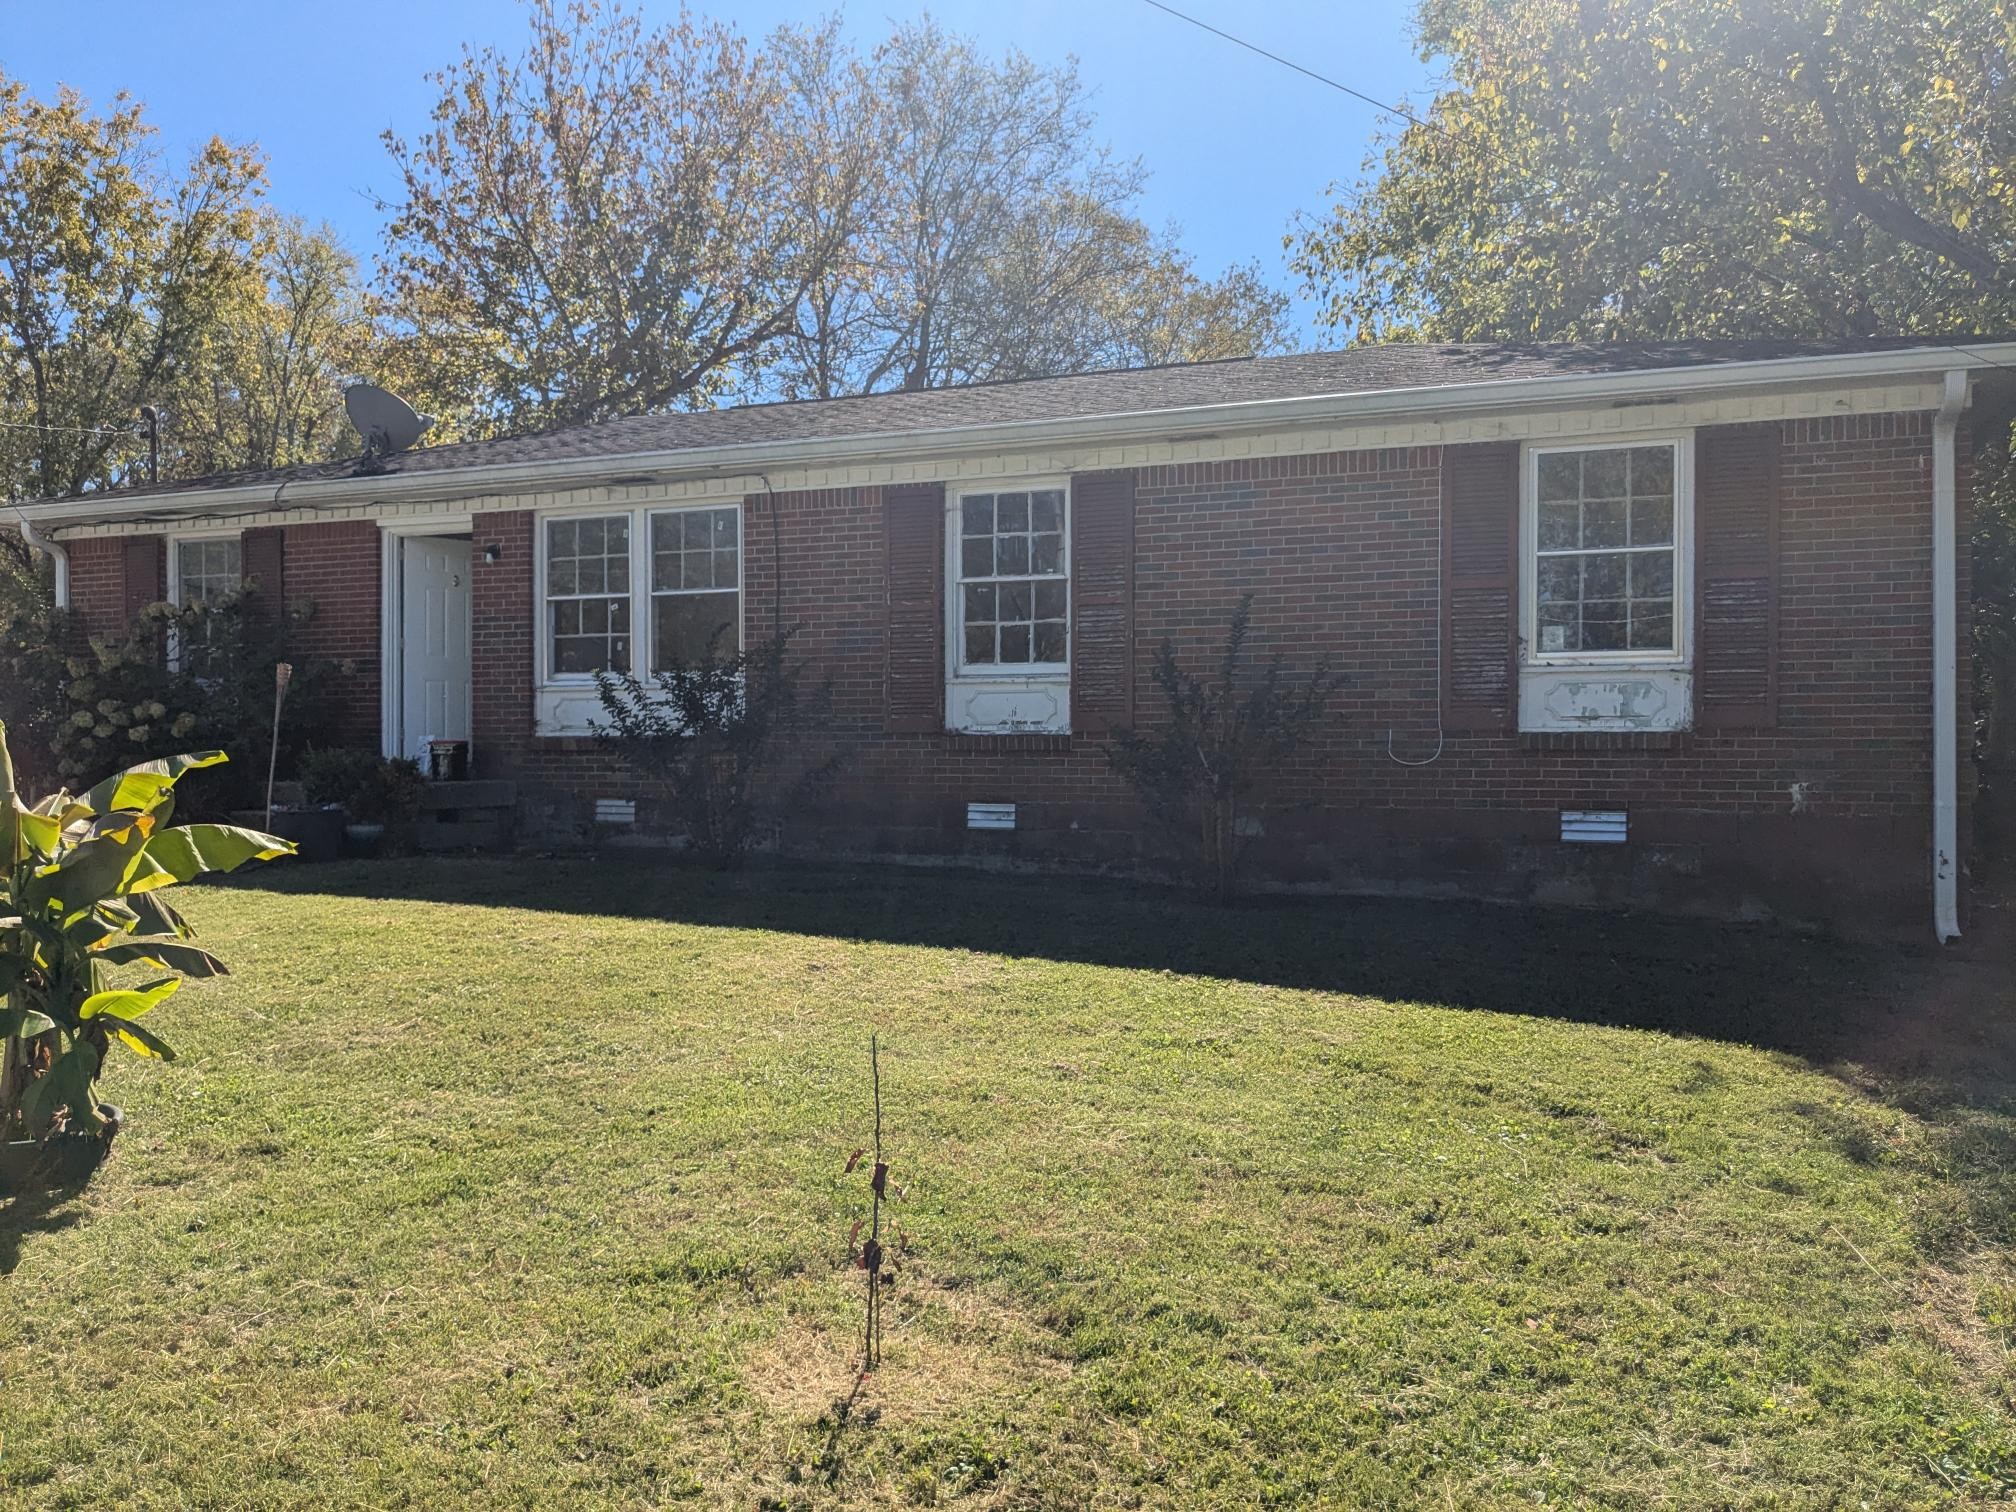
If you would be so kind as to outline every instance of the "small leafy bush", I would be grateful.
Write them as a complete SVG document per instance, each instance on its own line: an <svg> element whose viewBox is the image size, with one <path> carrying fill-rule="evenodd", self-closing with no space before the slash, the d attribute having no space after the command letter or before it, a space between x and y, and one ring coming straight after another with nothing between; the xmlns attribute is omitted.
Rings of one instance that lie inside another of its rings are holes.
<svg viewBox="0 0 2016 1512"><path fill-rule="evenodd" d="M1257 804L1267 776L1327 720L1329 701L1346 679L1322 661L1298 680L1291 677L1279 652L1257 671L1245 665L1253 595L1246 594L1234 609L1213 677L1202 677L1180 666L1172 640L1163 640L1152 675L1166 702L1166 720L1152 728L1119 730L1107 747L1108 763L1133 787L1153 816L1190 841L1197 869L1222 899L1235 893L1239 868L1250 842L1239 821Z"/></svg>
<svg viewBox="0 0 2016 1512"><path fill-rule="evenodd" d="M417 761L407 758L383 758L371 752L345 748L309 751L301 760L300 769L305 795L311 804L340 804L353 822L382 824L398 835L408 830L420 813L428 784Z"/></svg>
<svg viewBox="0 0 2016 1512"><path fill-rule="evenodd" d="M133 766L77 796L63 789L31 806L17 795L4 725L0 725L0 995L0 1136L39 1138L57 1130L102 1131L96 1082L113 1041L143 1056L173 1059L171 1047L138 1020L179 989L182 977L215 977L226 968L194 943L191 927L160 897L163 888L201 875L294 853L291 842L246 829L209 823L169 828L176 782L185 774L225 763L220 750L172 757ZM114 979L120 968L138 968L142 980L124 986Z"/></svg>
<svg viewBox="0 0 2016 1512"><path fill-rule="evenodd" d="M678 661L646 681L634 673L597 673L598 694L608 722L592 724L593 735L646 782L703 860L723 871L740 865L766 826L829 782L841 762L837 753L810 765L789 781L773 782L771 776L828 701L826 688L805 689L806 665L788 654L795 631L786 629L733 656L719 656L720 631L698 663Z"/></svg>

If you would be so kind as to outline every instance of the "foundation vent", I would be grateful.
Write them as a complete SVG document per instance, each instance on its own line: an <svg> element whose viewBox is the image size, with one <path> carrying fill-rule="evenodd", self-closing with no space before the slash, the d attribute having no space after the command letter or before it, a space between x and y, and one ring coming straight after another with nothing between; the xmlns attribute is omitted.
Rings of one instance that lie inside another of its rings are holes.
<svg viewBox="0 0 2016 1512"><path fill-rule="evenodd" d="M967 807L967 829L972 830L1014 830L1017 825L1017 805L1012 803L969 803Z"/></svg>
<svg viewBox="0 0 2016 1512"><path fill-rule="evenodd" d="M1560 815L1560 838L1565 843L1600 844L1622 844L1628 840L1628 814L1624 811L1564 811Z"/></svg>
<svg viewBox="0 0 2016 1512"><path fill-rule="evenodd" d="M597 825L616 827L634 827L636 820L636 801L631 799L597 798L594 807L594 818Z"/></svg>

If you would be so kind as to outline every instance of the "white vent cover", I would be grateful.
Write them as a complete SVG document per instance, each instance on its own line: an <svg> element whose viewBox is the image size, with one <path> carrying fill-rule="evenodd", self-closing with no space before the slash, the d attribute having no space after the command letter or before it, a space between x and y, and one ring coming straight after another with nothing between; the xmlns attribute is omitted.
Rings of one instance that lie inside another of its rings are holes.
<svg viewBox="0 0 2016 1512"><path fill-rule="evenodd" d="M636 823L636 802L630 799L599 798L595 800L594 817L598 825L630 827Z"/></svg>
<svg viewBox="0 0 2016 1512"><path fill-rule="evenodd" d="M971 830L1012 830L1016 829L1017 805L1013 803L969 803L967 807L967 827Z"/></svg>
<svg viewBox="0 0 2016 1512"><path fill-rule="evenodd" d="M1560 815L1560 837L1564 843L1621 844L1628 840L1628 814L1624 811L1564 811Z"/></svg>

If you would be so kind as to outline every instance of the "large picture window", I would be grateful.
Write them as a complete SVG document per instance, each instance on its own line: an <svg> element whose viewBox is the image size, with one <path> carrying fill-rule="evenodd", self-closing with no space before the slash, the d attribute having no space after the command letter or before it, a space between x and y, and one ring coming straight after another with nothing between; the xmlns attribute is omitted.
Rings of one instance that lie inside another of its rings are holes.
<svg viewBox="0 0 2016 1512"><path fill-rule="evenodd" d="M1069 584L1067 494L1061 487L963 494L958 502L956 643L959 669L994 672L1057 671L1069 666Z"/></svg>
<svg viewBox="0 0 2016 1512"><path fill-rule="evenodd" d="M1663 443L1538 450L1533 454L1532 653L1539 658L1593 656L1623 660L1633 656L1672 657L1681 651L1683 626L1675 608L1683 516L1679 444Z"/></svg>
<svg viewBox="0 0 2016 1512"><path fill-rule="evenodd" d="M626 672L631 666L631 517L627 515L549 519L545 524L546 622L550 674L578 677L602 670Z"/></svg>
<svg viewBox="0 0 2016 1512"><path fill-rule="evenodd" d="M661 512L651 516L651 651L653 668L666 668L676 663L690 666L710 657L724 661L740 652L740 509L731 506Z"/></svg>

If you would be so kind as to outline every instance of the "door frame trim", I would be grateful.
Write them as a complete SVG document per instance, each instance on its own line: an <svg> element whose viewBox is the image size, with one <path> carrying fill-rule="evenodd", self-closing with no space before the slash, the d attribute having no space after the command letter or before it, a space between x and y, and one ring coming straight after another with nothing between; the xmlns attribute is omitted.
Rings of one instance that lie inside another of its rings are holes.
<svg viewBox="0 0 2016 1512"><path fill-rule="evenodd" d="M380 754L388 759L407 754L398 749L398 735L403 717L404 676L403 641L403 545L405 538L460 535L473 532L472 512L448 513L380 520L381 589L380 660L381 683Z"/></svg>

